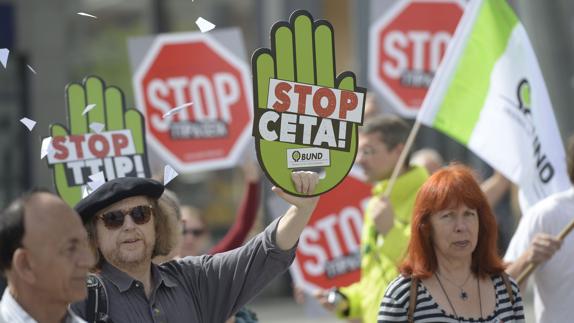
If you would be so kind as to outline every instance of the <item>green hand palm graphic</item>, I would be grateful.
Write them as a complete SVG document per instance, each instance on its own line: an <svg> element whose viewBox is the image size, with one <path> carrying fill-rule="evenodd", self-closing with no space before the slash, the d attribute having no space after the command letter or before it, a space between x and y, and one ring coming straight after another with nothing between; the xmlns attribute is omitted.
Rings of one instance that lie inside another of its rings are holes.
<svg viewBox="0 0 574 323"><path fill-rule="evenodd" d="M80 135L92 132L88 125L94 122L105 124L103 131L109 131L127 129L131 131L137 155L145 153L144 122L143 117L140 112L134 109L126 109L122 92L118 87L106 87L103 81L97 77L91 76L85 78L82 85L75 83L69 84L66 88L66 104L69 130L59 124L51 124L50 131L52 137L74 135ZM81 186L70 186L66 177L65 164L61 163L53 165L54 181L58 194L72 207L82 199ZM96 104L94 108L83 116L82 113L88 104Z"/></svg>
<svg viewBox="0 0 574 323"><path fill-rule="evenodd" d="M264 48L258 49L254 54L252 60L254 83L254 98L255 108L266 109L270 78L296 82L357 92L367 92L364 88L356 87L355 76L352 72L344 72L335 78L335 66L333 28L327 21L320 20L314 22L312 17L307 11L297 11L292 14L289 22L279 22L274 25L271 31L271 50ZM297 195L291 180L291 171L287 167L286 158L276 158L285 155L286 149L306 147L298 144L272 142L256 139L260 160L264 169L270 176L275 185L279 186L291 193ZM314 195L319 195L333 188L342 181L351 168L355 158L357 149L357 124L351 123L352 129L352 138L349 152L331 150L331 165L325 168L327 175L318 185Z"/></svg>

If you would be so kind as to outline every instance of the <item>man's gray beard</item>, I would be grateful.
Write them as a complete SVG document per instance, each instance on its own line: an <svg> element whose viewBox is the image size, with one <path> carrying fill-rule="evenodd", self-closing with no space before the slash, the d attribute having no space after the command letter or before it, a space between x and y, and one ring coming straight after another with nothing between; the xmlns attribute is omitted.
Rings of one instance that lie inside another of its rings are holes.
<svg viewBox="0 0 574 323"><path fill-rule="evenodd" d="M138 269L143 266L147 266L151 263L151 259L152 251L150 247L144 241L145 247L142 253L141 257L135 260L127 260L122 257L120 253L119 249L116 249L114 253L112 253L111 258L109 262L116 267L122 269L126 271L130 271Z"/></svg>

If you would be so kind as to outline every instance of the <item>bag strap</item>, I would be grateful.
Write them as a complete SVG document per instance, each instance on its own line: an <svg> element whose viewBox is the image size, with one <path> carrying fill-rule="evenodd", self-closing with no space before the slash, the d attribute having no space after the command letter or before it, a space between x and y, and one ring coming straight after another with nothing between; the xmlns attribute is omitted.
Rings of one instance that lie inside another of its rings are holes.
<svg viewBox="0 0 574 323"><path fill-rule="evenodd" d="M411 282L409 300L409 305L407 315L407 322L412 323L414 322L414 313L416 308L417 298L417 291L419 282L419 278L412 278Z"/></svg>
<svg viewBox="0 0 574 323"><path fill-rule="evenodd" d="M87 277L86 283L88 291L88 296L86 306L86 318L88 323L98 323L102 322L107 323L112 323L111 319L108 316L108 303L107 294L104 283L99 276L95 274L89 273Z"/></svg>
<svg viewBox="0 0 574 323"><path fill-rule="evenodd" d="M508 293L511 304L514 305L515 301L514 298L514 294L512 288L512 286L510 280L508 276L504 271L501 275L503 281L505 285L507 293Z"/></svg>

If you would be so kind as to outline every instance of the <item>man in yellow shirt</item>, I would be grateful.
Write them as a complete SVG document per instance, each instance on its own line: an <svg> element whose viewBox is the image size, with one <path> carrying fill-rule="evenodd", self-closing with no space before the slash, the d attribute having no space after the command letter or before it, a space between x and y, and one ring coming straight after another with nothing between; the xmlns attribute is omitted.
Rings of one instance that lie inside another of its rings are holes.
<svg viewBox="0 0 574 323"><path fill-rule="evenodd" d="M365 214L361 238L361 280L355 284L332 291L319 291L316 296L322 305L342 318L353 319L362 319L363 323L376 322L379 306L388 283L398 275L398 267L406 250L410 236L411 216L416 194L428 176L426 170L420 167L409 167L409 157L401 168L397 179L388 198L382 197L395 166L403 149L410 130L409 125L402 119L392 116L382 116L371 119L360 130L357 163L362 168L367 179L374 184L373 193Z"/></svg>

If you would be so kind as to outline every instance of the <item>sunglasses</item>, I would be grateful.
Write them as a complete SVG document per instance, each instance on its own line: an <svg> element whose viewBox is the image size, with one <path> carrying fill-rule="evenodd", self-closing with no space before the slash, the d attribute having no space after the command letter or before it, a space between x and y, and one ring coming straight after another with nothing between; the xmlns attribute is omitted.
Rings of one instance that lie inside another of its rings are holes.
<svg viewBox="0 0 574 323"><path fill-rule="evenodd" d="M202 236L205 232L207 230L203 229L190 229L184 228L182 231L182 233L184 236L188 234L190 234L197 237Z"/></svg>
<svg viewBox="0 0 574 323"><path fill-rule="evenodd" d="M152 206L146 205L141 205L125 210L116 210L104 213L97 217L102 220L106 228L111 229L117 229L123 226L126 214L130 216L135 224L140 225L146 224L150 221L152 213Z"/></svg>

